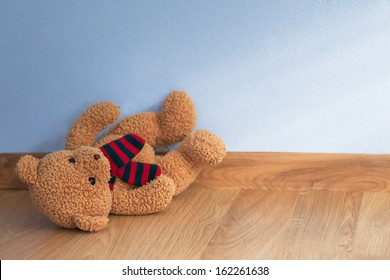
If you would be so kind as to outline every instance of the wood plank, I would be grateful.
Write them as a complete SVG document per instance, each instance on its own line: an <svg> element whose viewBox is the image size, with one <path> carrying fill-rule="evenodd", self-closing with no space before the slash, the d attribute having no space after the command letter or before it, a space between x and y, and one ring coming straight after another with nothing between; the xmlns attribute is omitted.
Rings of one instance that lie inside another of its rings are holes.
<svg viewBox="0 0 390 280"><path fill-rule="evenodd" d="M44 217L33 207L28 191L24 190L17 191L0 191L0 222L1 226L0 231L0 259L28 259L29 256L37 254L46 245L50 238L54 236L56 227ZM51 244L51 247L55 247L55 244ZM26 248L24 246L26 242Z"/></svg>
<svg viewBox="0 0 390 280"><path fill-rule="evenodd" d="M199 259L202 252L225 214L239 192L236 190L225 191L221 190L216 192L207 188L196 187L194 186L175 199L165 213L144 217L137 217L131 220L130 228L137 229L133 236L137 236L137 241L132 243L126 242L130 245L120 254L122 258L130 257L134 259ZM108 256L111 260L117 258L118 254L110 252ZM121 225L119 220L117 226Z"/></svg>
<svg viewBox="0 0 390 280"><path fill-rule="evenodd" d="M2 226L0 230L0 259L7 259L198 259L222 218L238 193L238 190L217 190L194 187L177 197L165 211L153 215L143 216L112 216L108 228L100 232L92 234L74 230L67 230L58 228L37 212L31 204L27 191L8 191L0 197L0 219Z"/></svg>
<svg viewBox="0 0 390 280"><path fill-rule="evenodd" d="M360 210L356 234L356 241L354 245L354 253L358 259L364 259L370 258L381 259L390 259L390 194L372 193L365 193L363 197L362 205Z"/></svg>
<svg viewBox="0 0 390 280"><path fill-rule="evenodd" d="M316 191L303 193L293 192L283 192L259 190L243 190L236 200L208 245L201 258L208 259L347 259L352 257L352 249L361 197L361 193L353 193L326 191Z"/></svg>
<svg viewBox="0 0 390 280"><path fill-rule="evenodd" d="M216 231L202 255L202 259L257 259L273 257L273 252L274 248L280 240L280 236L286 226L291 218L297 198L298 192L283 192L260 190L242 190L237 198L232 205L217 231Z"/></svg>
<svg viewBox="0 0 390 280"><path fill-rule="evenodd" d="M312 191L300 194L297 201L292 218L284 233L281 237L278 249L274 257L280 259L349 259L354 258L353 253L353 246L355 238L356 227L362 198L362 193L356 192L336 192L325 190L319 191Z"/></svg>
<svg viewBox="0 0 390 280"><path fill-rule="evenodd" d="M259 190L223 190L194 186L173 201L169 208L162 212L154 215L134 217L126 216L112 216L108 229L94 234L58 228L41 215L32 205L27 191L0 191L0 259L202 259L390 259L389 214L389 193L365 193L353 192L316 191L300 193L295 191L286 192Z"/></svg>

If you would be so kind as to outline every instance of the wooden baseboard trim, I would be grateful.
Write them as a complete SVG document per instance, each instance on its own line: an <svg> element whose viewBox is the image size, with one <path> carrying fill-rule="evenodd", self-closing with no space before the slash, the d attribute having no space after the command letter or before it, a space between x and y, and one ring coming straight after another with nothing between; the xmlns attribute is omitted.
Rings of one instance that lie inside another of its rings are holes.
<svg viewBox="0 0 390 280"><path fill-rule="evenodd" d="M20 182L16 176L15 171L16 164L22 155L30 154L39 158L43 157L47 153L0 153L0 190L15 190L27 189L27 186Z"/></svg>
<svg viewBox="0 0 390 280"><path fill-rule="evenodd" d="M301 191L320 190L325 189L342 191L381 192L390 192L390 155L344 154L287 153L245 152L229 152L224 160L220 165L203 170L195 182L196 187L240 189L297 190ZM0 154L0 190L26 189L25 185L18 180L14 172L16 163L23 154ZM45 153L31 153L40 159Z"/></svg>

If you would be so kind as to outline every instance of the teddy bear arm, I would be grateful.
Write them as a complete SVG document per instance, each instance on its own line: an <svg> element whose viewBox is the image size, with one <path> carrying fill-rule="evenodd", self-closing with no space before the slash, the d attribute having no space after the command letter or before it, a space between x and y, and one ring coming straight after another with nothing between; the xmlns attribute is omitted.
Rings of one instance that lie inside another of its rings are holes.
<svg viewBox="0 0 390 280"><path fill-rule="evenodd" d="M166 208L171 202L175 189L174 183L171 178L161 175L156 179L145 185L135 189L128 189L125 183L117 179L118 183L114 188L112 194L112 204L111 213L121 215L144 215L158 212Z"/></svg>
<svg viewBox="0 0 390 280"><path fill-rule="evenodd" d="M172 179L176 186L175 195L177 195L186 189L196 178L201 170L209 166L214 166L220 163L226 155L226 147L222 139L216 135L206 130L201 129L201 130L191 134L182 142L180 147L168 153L156 162L161 165L164 174Z"/></svg>
<svg viewBox="0 0 390 280"><path fill-rule="evenodd" d="M85 110L74 123L70 129L67 137L66 144L66 149L75 149L81 146L91 146L95 142L97 135L107 127L114 122L119 118L120 112L119 107L113 103L109 102L100 102L96 103Z"/></svg>
<svg viewBox="0 0 390 280"><path fill-rule="evenodd" d="M105 216L89 216L81 214L77 214L73 216L73 221L76 227L84 231L95 232L99 231L105 228L108 224L109 219Z"/></svg>

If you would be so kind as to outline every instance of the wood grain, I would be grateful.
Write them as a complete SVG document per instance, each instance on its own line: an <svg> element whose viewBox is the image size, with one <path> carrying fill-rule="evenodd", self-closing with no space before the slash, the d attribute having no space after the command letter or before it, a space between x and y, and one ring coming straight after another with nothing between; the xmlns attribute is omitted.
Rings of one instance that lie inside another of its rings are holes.
<svg viewBox="0 0 390 280"><path fill-rule="evenodd" d="M190 188L174 199L169 207L162 212L147 216L111 216L108 228L100 232L92 234L76 230L65 230L54 225L38 212L32 204L26 187L18 182L13 171L20 155L0 155L0 259L390 259L390 157L385 155L300 154L296 153L229 153L225 160L220 166L204 170Z"/></svg>
<svg viewBox="0 0 390 280"><path fill-rule="evenodd" d="M209 243L202 255L202 259L274 259L274 254L275 246L277 246L286 227L290 222L298 194L297 192L287 192L283 194L279 192L262 190L242 190Z"/></svg>
<svg viewBox="0 0 390 280"><path fill-rule="evenodd" d="M357 219L362 193L352 193L325 191L315 191L303 193L293 192L282 193L273 191L256 190L242 191L242 192L230 209L221 225L206 249L202 257L206 259L229 259L233 258L244 259L344 259L353 258L352 246L354 242Z"/></svg>
<svg viewBox="0 0 390 280"><path fill-rule="evenodd" d="M326 190L324 191L317 191L300 194L297 201L292 218L278 244L278 249L277 253L274 257L280 259L349 259L354 258L352 248L355 237L356 226L361 200L362 193L357 193L335 192Z"/></svg>
<svg viewBox="0 0 390 280"><path fill-rule="evenodd" d="M356 241L354 245L355 254L363 259L367 258L390 259L390 194L370 193L364 193L358 220L356 232Z"/></svg>
<svg viewBox="0 0 390 280"><path fill-rule="evenodd" d="M3 225L0 230L1 237L0 244L0 259L139 259L198 259L225 213L238 193L239 190L221 191L199 188L192 188L175 199L168 209L155 215L141 216L111 216L108 229L94 234L86 233L76 230L67 230L59 228L52 224L36 211L30 202L27 191L8 191L0 197L0 220ZM15 216L19 220L14 220Z"/></svg>

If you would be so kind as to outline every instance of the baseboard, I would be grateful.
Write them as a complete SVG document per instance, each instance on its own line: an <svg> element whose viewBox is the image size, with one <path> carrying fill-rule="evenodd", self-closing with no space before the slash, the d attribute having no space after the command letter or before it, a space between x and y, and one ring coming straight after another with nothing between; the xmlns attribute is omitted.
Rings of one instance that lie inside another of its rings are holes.
<svg viewBox="0 0 390 280"><path fill-rule="evenodd" d="M247 152L229 152L224 160L220 165L204 169L198 177L195 183L196 187L219 188L256 189L307 191L328 189L340 191L385 192L390 192L390 155L344 154L287 153ZM14 172L16 163L23 154L19 153L9 154L0 154L0 190L19 190L28 188L18 180ZM40 159L45 153L31 153Z"/></svg>

